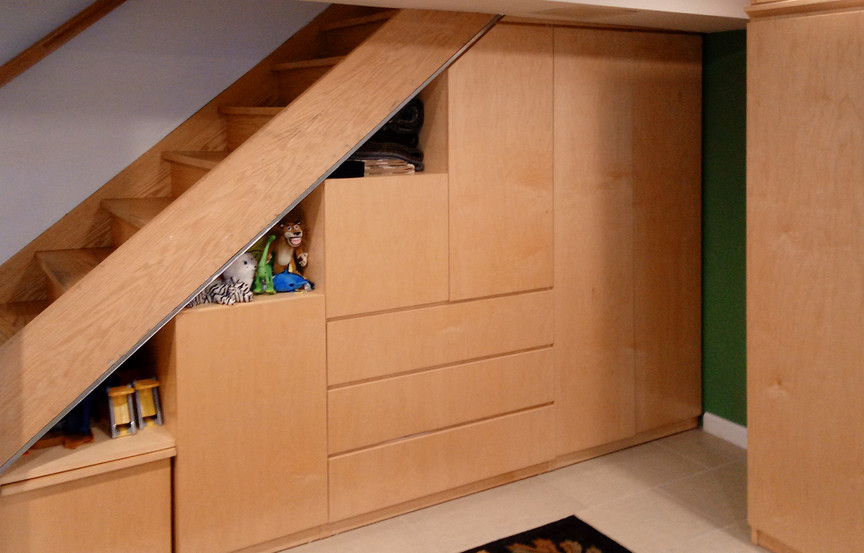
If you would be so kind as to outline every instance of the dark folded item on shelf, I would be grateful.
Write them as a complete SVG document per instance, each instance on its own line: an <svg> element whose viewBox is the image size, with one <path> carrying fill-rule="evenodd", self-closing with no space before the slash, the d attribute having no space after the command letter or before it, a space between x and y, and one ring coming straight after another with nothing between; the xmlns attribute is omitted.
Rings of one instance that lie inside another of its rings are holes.
<svg viewBox="0 0 864 553"><path fill-rule="evenodd" d="M369 141L358 149L355 153L350 156L349 160L382 159L397 159L405 161L414 165L417 171L423 171L423 152L419 149L395 143L389 143Z"/></svg>
<svg viewBox="0 0 864 553"><path fill-rule="evenodd" d="M420 99L415 97L411 100L398 112L389 121L383 125L382 130L388 130L398 134L415 134L419 132L423 125L424 119L424 106Z"/></svg>
<svg viewBox="0 0 864 553"><path fill-rule="evenodd" d="M373 135L369 140L375 142L395 143L410 147L417 147L419 142L419 135L416 133L398 133L386 128L380 130Z"/></svg>

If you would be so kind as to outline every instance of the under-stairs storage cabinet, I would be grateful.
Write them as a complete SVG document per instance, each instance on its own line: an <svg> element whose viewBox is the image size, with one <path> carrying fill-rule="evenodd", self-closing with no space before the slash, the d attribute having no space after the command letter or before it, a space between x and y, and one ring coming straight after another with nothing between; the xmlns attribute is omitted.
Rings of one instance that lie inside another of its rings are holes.
<svg viewBox="0 0 864 553"><path fill-rule="evenodd" d="M557 454L562 455L626 439L645 432L695 419L701 413L700 360L700 169L701 45L699 37L669 34L555 28L555 323Z"/></svg>
<svg viewBox="0 0 864 553"><path fill-rule="evenodd" d="M864 545L864 291L864 86L864 2L853 2L847 12L823 13L815 2L793 17L781 12L751 22L748 31L747 181L748 517L756 543L778 553L859 553Z"/></svg>
<svg viewBox="0 0 864 553"><path fill-rule="evenodd" d="M181 312L163 334L160 345L172 365L173 380L168 385L174 389L169 415L177 442L178 456L174 468L174 508L177 553L235 551L327 523L325 336L324 296L315 292L256 297L254 301L231 306L205 305Z"/></svg>

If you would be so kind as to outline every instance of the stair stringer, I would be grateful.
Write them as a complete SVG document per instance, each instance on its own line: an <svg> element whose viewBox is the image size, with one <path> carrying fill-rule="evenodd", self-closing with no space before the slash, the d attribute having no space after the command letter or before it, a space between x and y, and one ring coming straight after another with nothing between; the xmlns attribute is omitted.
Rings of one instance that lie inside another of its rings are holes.
<svg viewBox="0 0 864 553"><path fill-rule="evenodd" d="M429 81L451 63L499 19L487 14L404 10L388 22L259 131L0 348L0 474L43 433L177 313L190 298L311 191L346 157Z"/></svg>

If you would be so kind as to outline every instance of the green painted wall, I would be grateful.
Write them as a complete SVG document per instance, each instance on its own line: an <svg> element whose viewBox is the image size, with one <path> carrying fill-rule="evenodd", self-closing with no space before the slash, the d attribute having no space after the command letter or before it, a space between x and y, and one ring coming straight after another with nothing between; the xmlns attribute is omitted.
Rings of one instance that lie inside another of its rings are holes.
<svg viewBox="0 0 864 553"><path fill-rule="evenodd" d="M746 372L745 235L746 75L746 31L732 31L705 35L703 46L703 402L704 410L741 425L746 425Z"/></svg>

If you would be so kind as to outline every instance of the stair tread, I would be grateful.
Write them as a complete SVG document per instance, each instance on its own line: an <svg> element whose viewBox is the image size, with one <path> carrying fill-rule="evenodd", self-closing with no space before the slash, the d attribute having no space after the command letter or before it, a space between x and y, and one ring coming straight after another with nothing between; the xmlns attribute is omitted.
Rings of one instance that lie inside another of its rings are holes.
<svg viewBox="0 0 864 553"><path fill-rule="evenodd" d="M224 151L167 151L162 153L163 160L174 162L205 169L212 169L227 157L230 152Z"/></svg>
<svg viewBox="0 0 864 553"><path fill-rule="evenodd" d="M250 106L246 107L242 106L224 106L219 108L219 113L227 115L259 115L274 116L280 112L285 107L258 107Z"/></svg>
<svg viewBox="0 0 864 553"><path fill-rule="evenodd" d="M38 301L18 302L6 304L0 304L0 346L4 343L32 320L51 303L45 300Z"/></svg>
<svg viewBox="0 0 864 553"><path fill-rule="evenodd" d="M112 248L86 248L82 249L50 250L36 252L35 256L46 274L57 286L63 293L70 288L106 258L111 252Z"/></svg>
<svg viewBox="0 0 864 553"><path fill-rule="evenodd" d="M121 219L138 228L142 227L172 202L173 198L128 198L126 199L113 199L103 200L100 205L104 209L113 215Z"/></svg>
<svg viewBox="0 0 864 553"><path fill-rule="evenodd" d="M386 10L370 15L330 22L321 26L320 30L325 32L348 27L389 19L396 15L399 11L397 8L392 10Z"/></svg>
<svg viewBox="0 0 864 553"><path fill-rule="evenodd" d="M329 57L297 61L276 63L271 66L271 70L276 71L288 71L298 69L334 66L345 58L345 56L335 56Z"/></svg>

